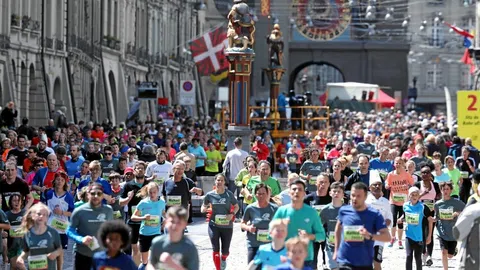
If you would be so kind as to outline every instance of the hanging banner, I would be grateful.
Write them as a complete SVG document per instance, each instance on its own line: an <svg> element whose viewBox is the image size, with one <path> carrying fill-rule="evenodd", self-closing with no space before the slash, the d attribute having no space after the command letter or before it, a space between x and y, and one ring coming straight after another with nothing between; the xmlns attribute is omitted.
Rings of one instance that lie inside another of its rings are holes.
<svg viewBox="0 0 480 270"><path fill-rule="evenodd" d="M196 105L196 98L195 100L196 94L196 81L194 80L182 80L180 83L180 96L179 101L180 99L180 105Z"/></svg>
<svg viewBox="0 0 480 270"><path fill-rule="evenodd" d="M270 0L261 0L261 12L262 16L266 16L270 15Z"/></svg>
<svg viewBox="0 0 480 270"><path fill-rule="evenodd" d="M476 91L457 91L457 122L458 126L457 131L459 136L463 138L471 137L473 145L477 148L480 148L480 137L478 134L478 130L480 126L480 92Z"/></svg>

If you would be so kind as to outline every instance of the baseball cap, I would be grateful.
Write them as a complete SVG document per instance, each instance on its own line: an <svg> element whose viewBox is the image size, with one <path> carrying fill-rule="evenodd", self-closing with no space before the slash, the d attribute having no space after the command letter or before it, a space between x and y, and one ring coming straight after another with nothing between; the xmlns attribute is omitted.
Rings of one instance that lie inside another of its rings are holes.
<svg viewBox="0 0 480 270"><path fill-rule="evenodd" d="M124 175L126 175L128 173L134 173L134 172L133 168L129 167L127 167L124 171Z"/></svg>
<svg viewBox="0 0 480 270"><path fill-rule="evenodd" d="M416 187L412 187L408 190L408 194L410 195L415 192L418 193L420 193L420 190Z"/></svg>
<svg viewBox="0 0 480 270"><path fill-rule="evenodd" d="M122 154L127 152L129 150L129 146L123 146L120 150L120 151Z"/></svg>

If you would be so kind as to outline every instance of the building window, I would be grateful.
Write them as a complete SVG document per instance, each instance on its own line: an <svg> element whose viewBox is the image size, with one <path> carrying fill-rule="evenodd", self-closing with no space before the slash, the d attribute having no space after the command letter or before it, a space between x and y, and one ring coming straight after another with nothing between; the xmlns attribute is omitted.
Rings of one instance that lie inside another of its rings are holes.
<svg viewBox="0 0 480 270"><path fill-rule="evenodd" d="M435 90L443 85L442 74L442 70L440 65L436 63L430 65L432 66L428 68L427 73L426 84L427 82L427 88Z"/></svg>
<svg viewBox="0 0 480 270"><path fill-rule="evenodd" d="M445 42L444 33L444 25L439 21L435 21L435 19L433 19L432 22L431 32L431 36L429 44L430 46L439 47L444 47Z"/></svg>

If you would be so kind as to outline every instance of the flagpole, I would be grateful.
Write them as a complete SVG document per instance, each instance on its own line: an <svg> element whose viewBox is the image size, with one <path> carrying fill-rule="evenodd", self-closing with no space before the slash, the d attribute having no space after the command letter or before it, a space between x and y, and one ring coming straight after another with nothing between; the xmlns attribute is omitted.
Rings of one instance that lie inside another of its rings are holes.
<svg viewBox="0 0 480 270"><path fill-rule="evenodd" d="M474 85L473 90L479 90L480 84L479 86L480 72L478 68L476 54L477 54L477 50L480 49L480 5L478 1L476 3L476 26L475 30L474 47L472 54L472 60L475 66L474 77Z"/></svg>

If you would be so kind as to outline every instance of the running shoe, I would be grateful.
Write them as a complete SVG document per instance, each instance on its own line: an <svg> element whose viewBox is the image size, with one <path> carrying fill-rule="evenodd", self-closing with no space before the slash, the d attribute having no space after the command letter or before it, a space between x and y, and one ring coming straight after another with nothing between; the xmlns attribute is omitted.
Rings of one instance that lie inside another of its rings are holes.
<svg viewBox="0 0 480 270"><path fill-rule="evenodd" d="M456 256L458 253L458 248L455 248L455 252L454 252L453 256Z"/></svg>
<svg viewBox="0 0 480 270"><path fill-rule="evenodd" d="M404 249L402 242L402 241L398 240L400 241L398 241L399 249Z"/></svg>
<svg viewBox="0 0 480 270"><path fill-rule="evenodd" d="M422 265L426 265L427 258L427 254L422 254Z"/></svg>
<svg viewBox="0 0 480 270"><path fill-rule="evenodd" d="M428 256L425 264L427 266L432 266L433 265L433 261L431 257L432 256Z"/></svg>
<svg viewBox="0 0 480 270"><path fill-rule="evenodd" d="M226 260L221 260L220 270L221 268L221 270L225 270L227 265L226 264Z"/></svg>
<svg viewBox="0 0 480 270"><path fill-rule="evenodd" d="M395 238L392 238L388 246L389 247L393 247L393 245L396 240Z"/></svg>

